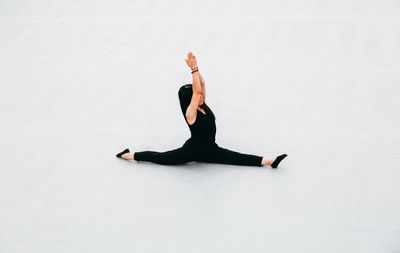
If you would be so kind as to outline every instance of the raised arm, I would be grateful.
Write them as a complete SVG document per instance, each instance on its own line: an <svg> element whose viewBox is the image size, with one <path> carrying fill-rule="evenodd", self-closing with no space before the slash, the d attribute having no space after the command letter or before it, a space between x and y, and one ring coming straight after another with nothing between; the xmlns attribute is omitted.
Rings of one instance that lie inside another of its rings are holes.
<svg viewBox="0 0 400 253"><path fill-rule="evenodd" d="M188 59L185 59L185 60L187 64L192 70L192 82L193 94L196 93L201 93L202 90L201 79L199 71L197 71L193 72L194 69L197 69L197 62L196 58L191 51L188 54Z"/></svg>
<svg viewBox="0 0 400 253"><path fill-rule="evenodd" d="M198 71L200 79L201 85L201 93L203 97L204 103L206 100L206 95L205 82L200 72L201 71Z"/></svg>
<svg viewBox="0 0 400 253"><path fill-rule="evenodd" d="M200 92L201 93L203 102L205 102L206 95L205 82L199 70L198 70L196 57L194 56L192 52L189 52L188 55L188 60L186 61L188 65L192 70L197 69L197 72L199 76L200 82L201 87ZM193 80L193 86L194 86L195 82ZM198 87L193 87L196 88L197 89ZM197 91L199 90L195 90ZM197 80L197 77L196 78Z"/></svg>
<svg viewBox="0 0 400 253"><path fill-rule="evenodd" d="M200 103L204 103L200 100L202 100L202 87L200 77L200 75L198 71L193 71L193 70L197 68L197 62L195 57L192 52L188 52L188 58L186 59L185 60L188 66L192 69L192 86L193 92L191 101L186 111L185 115L187 120L190 125L194 123L196 119L197 113L197 109Z"/></svg>

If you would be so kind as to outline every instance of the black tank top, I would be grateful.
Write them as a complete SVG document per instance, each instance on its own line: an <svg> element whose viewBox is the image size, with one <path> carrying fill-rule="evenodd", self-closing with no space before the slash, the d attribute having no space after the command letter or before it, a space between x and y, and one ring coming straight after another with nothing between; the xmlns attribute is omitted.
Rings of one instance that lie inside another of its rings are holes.
<svg viewBox="0 0 400 253"><path fill-rule="evenodd" d="M200 107L204 110L206 114L198 110L195 122L191 125L188 124L187 119L186 121L190 129L191 133L191 142L194 144L199 144L203 145L206 144L213 144L215 141L216 130L215 117L214 113L211 110L204 102Z"/></svg>

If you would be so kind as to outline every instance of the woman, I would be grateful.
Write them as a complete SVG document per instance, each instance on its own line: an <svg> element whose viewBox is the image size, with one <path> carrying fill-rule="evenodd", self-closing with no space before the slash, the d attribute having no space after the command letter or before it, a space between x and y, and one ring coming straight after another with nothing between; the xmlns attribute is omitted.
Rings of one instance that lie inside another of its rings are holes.
<svg viewBox="0 0 400 253"><path fill-rule="evenodd" d="M213 163L254 166L260 166L268 165L275 169L278 165L287 155L283 154L273 159L269 159L265 157L248 154L244 154L226 149L218 146L215 142L216 127L214 114L205 102L206 95L205 88L205 83L198 69L195 55L191 52L189 52L185 61L192 71L192 84L188 84L181 87L178 93L182 112L191 132L191 137L186 141L182 147L172 150L164 152L148 151L136 152L132 152L128 149L126 149L115 156L126 160L147 161L159 164L170 165L182 164L193 161Z"/></svg>

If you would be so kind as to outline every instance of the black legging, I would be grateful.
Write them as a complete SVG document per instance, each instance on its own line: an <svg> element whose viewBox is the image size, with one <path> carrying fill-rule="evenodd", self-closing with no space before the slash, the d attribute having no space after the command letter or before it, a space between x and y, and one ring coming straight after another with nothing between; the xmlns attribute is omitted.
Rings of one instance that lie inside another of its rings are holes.
<svg viewBox="0 0 400 253"><path fill-rule="evenodd" d="M137 161L147 161L159 164L168 165L175 165L182 164L193 161L236 165L253 166L262 166L262 161L263 157L255 155L241 153L233 151L220 147L215 143L207 145L193 144L192 140L188 139L182 147L173 150L162 152L150 151L134 152L134 159Z"/></svg>

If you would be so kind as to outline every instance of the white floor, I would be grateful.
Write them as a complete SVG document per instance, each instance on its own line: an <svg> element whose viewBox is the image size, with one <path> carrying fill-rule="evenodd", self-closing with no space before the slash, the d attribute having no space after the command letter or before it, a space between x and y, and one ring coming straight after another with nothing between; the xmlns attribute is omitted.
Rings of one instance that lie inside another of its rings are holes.
<svg viewBox="0 0 400 253"><path fill-rule="evenodd" d="M266 1L111 1L90 1L50 0L24 1L2 0L0 4L0 252L174 252L400 252L400 4L398 0ZM149 150L164 151L181 146L190 135L180 110L177 93L180 86L192 80L184 59L190 49L197 55L199 67L207 83L207 102L217 116L217 142L220 146L241 152L269 156L288 153L279 169L191 163L183 166L164 166L141 162L128 162L116 158L115 154L127 147L137 151Z"/></svg>

